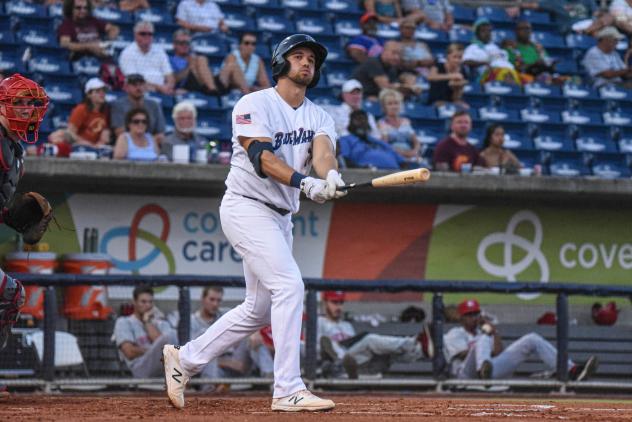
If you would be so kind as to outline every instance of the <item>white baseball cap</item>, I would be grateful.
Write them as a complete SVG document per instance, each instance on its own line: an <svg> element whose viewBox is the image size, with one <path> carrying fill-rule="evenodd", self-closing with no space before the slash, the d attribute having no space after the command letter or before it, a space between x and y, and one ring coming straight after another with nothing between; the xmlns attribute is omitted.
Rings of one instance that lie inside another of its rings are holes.
<svg viewBox="0 0 632 422"><path fill-rule="evenodd" d="M362 90L363 88L362 84L356 79L352 79L345 81L342 86L342 92L346 93L351 92L356 89L358 89Z"/></svg>
<svg viewBox="0 0 632 422"><path fill-rule="evenodd" d="M84 91L86 94L90 92L92 90L100 89L106 87L106 84L100 79L95 77L90 79L89 79L85 86Z"/></svg>

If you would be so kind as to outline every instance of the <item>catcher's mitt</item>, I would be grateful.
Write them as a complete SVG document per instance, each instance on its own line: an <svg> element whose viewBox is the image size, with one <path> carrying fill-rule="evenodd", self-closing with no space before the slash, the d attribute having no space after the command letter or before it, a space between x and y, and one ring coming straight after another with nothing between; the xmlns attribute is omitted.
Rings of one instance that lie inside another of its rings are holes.
<svg viewBox="0 0 632 422"><path fill-rule="evenodd" d="M34 192L29 192L22 195L16 195L3 212L4 223L15 230L22 235L25 243L30 244L35 244L41 240L53 216L52 208L47 200L41 194Z"/></svg>

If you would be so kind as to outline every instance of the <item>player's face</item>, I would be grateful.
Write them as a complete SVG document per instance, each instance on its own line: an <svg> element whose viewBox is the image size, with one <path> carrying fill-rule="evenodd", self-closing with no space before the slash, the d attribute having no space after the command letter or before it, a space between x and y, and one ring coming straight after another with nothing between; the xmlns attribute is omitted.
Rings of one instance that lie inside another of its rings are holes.
<svg viewBox="0 0 632 422"><path fill-rule="evenodd" d="M134 302L134 309L135 313L142 315L153 308L153 295L146 293L141 293Z"/></svg>
<svg viewBox="0 0 632 422"><path fill-rule="evenodd" d="M222 302L223 294L219 292L213 290L209 290L206 296L202 300L201 305L206 313L210 315L216 315Z"/></svg>
<svg viewBox="0 0 632 422"><path fill-rule="evenodd" d="M339 320L342 316L344 301L338 301L340 300L332 301L334 300L325 301L325 310L328 317L333 320Z"/></svg>
<svg viewBox="0 0 632 422"><path fill-rule="evenodd" d="M303 47L299 47L291 51L286 58L290 64L290 69L288 73L288 78L299 85L308 87L314 76L316 61L315 55L311 49Z"/></svg>

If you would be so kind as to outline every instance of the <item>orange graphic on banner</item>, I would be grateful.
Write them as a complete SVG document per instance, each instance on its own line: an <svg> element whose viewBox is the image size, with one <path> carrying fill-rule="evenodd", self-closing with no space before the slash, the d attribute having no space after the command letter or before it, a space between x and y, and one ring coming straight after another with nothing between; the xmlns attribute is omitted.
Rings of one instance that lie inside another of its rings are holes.
<svg viewBox="0 0 632 422"><path fill-rule="evenodd" d="M328 235L323 274L324 278L367 279L415 279L424 278L427 252L437 205L410 204L353 203L337 203L333 208ZM388 294L388 300L401 300L418 299L420 295L412 292L394 295ZM351 299L361 297L367 299L375 297L374 294L365 293L361 294L350 294ZM380 293L380 298L386 298Z"/></svg>

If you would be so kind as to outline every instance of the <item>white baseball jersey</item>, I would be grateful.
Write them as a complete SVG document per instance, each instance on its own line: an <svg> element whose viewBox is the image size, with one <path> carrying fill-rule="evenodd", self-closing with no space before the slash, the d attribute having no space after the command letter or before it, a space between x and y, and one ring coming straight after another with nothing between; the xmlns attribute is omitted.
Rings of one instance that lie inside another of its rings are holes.
<svg viewBox="0 0 632 422"><path fill-rule="evenodd" d="M329 337L332 341L339 342L356 335L355 330L350 322L342 320L334 321L324 316L319 316L317 326L318 337L324 336Z"/></svg>
<svg viewBox="0 0 632 422"><path fill-rule="evenodd" d="M311 151L313 138L320 135L328 135L334 149L336 136L334 122L329 114L306 98L297 109L292 108L278 93L274 87L255 92L244 96L237 102L232 112L233 148L231 167L226 183L229 192L249 196L295 213L299 210L299 190L279 183L270 178L262 178L257 175L246 151L239 143L239 136L254 138L268 138L272 140L275 155L296 171L307 175L311 169Z"/></svg>
<svg viewBox="0 0 632 422"><path fill-rule="evenodd" d="M475 344L476 340L480 333L480 331L477 327L476 335L469 332L462 326L458 326L451 329L445 334L443 339L444 345L444 355L446 360L452 369L451 373L455 373L457 368L463 364L464 360L455 358L455 356L464 351L469 349Z"/></svg>

